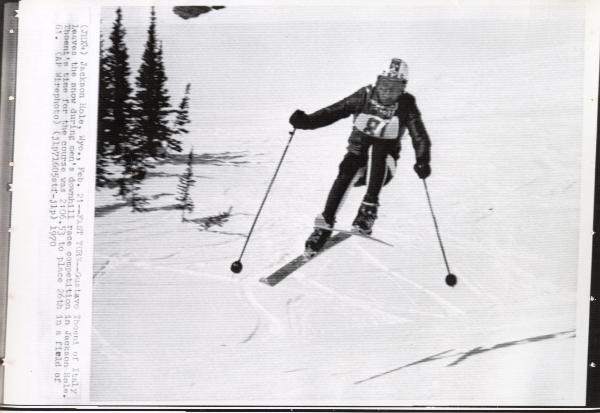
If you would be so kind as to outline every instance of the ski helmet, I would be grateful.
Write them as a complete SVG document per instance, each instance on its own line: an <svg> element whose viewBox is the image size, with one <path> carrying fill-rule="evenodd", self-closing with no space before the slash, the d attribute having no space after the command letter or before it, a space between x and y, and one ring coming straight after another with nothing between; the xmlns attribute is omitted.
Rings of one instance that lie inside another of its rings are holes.
<svg viewBox="0 0 600 413"><path fill-rule="evenodd" d="M404 91L408 78L408 66L402 59L396 58L392 58L388 69L378 76L375 88L380 91L385 91L392 90L401 93Z"/></svg>
<svg viewBox="0 0 600 413"><path fill-rule="evenodd" d="M408 80L408 67L406 63L402 59L396 58L392 58L388 70L384 72L385 76L405 81L406 83Z"/></svg>

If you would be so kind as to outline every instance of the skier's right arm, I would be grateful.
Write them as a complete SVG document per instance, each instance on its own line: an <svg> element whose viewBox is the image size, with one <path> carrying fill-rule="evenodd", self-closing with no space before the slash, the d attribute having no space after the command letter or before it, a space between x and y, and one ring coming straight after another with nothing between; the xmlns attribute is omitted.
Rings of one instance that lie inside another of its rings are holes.
<svg viewBox="0 0 600 413"><path fill-rule="evenodd" d="M303 111L297 109L292 115L289 121L295 128L302 129L314 129L326 126L351 115L358 112L363 105L367 96L367 88L361 88L356 92L349 96L331 105L317 111L311 114L307 114Z"/></svg>

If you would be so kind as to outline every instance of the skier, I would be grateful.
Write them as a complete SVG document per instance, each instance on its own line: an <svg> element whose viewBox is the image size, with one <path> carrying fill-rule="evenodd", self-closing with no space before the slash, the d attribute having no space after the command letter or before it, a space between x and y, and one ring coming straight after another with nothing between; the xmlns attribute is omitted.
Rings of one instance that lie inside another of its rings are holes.
<svg viewBox="0 0 600 413"><path fill-rule="evenodd" d="M374 87L369 85L336 103L310 114L297 109L291 116L289 121L295 129L314 129L326 126L353 114L353 128L348 141L347 152L339 166L339 173L332 186L328 196L324 211L315 218L315 229L305 243L305 255L314 256L323 246L331 235L337 212L346 193L351 186L367 185L367 189L357 215L352 224L354 230L366 235L370 235L377 216L380 190L393 178L401 147L400 139L408 128L416 156L415 171L422 180L430 175L430 148L431 144L413 95L405 92L408 76L408 65L400 58L393 58L388 69L378 76Z"/></svg>

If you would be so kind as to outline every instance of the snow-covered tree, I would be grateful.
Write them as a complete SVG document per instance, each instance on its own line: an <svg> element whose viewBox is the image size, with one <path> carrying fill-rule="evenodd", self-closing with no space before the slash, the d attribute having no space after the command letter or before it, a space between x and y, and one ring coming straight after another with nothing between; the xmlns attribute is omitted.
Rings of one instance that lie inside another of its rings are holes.
<svg viewBox="0 0 600 413"><path fill-rule="evenodd" d="M190 123L189 114L189 104L191 84L189 82L186 86L184 95L176 112L177 114L173 124L173 130L175 134L181 135L189 133L189 130L185 127Z"/></svg>
<svg viewBox="0 0 600 413"><path fill-rule="evenodd" d="M176 206L183 211L181 216L182 222L185 221L185 214L193 212L194 208L194 203L190 193L190 189L196 182L193 177L193 148L189 153L185 172L179 177L179 182L177 187L178 193L176 200L180 203Z"/></svg>

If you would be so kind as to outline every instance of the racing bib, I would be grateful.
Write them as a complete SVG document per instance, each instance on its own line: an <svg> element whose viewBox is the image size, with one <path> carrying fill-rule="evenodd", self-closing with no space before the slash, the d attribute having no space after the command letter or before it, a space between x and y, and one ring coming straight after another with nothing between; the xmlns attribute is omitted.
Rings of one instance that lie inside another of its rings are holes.
<svg viewBox="0 0 600 413"><path fill-rule="evenodd" d="M365 134L376 138L387 139L395 139L398 137L399 121L397 117L395 116L389 119L385 119L377 115L364 113L360 113L354 120L354 127L358 130Z"/></svg>

